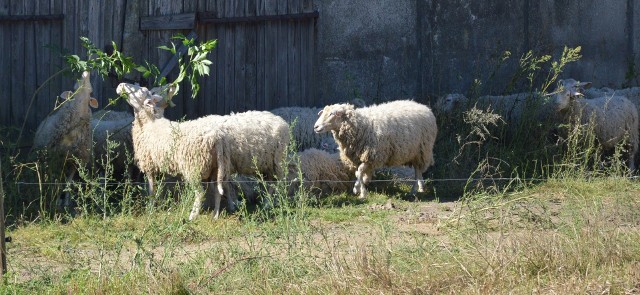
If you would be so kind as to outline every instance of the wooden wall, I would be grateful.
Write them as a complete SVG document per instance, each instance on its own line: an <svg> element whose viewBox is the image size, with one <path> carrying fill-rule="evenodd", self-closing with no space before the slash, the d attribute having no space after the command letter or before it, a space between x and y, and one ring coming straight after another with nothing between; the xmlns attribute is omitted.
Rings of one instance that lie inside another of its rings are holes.
<svg viewBox="0 0 640 295"><path fill-rule="evenodd" d="M259 18L263 16L292 15L313 12L313 0L196 0L192 1L154 0L0 0L0 35L2 54L0 60L0 126L20 126L27 117L26 132L33 131L37 125L52 109L57 95L72 87L74 77L58 76L45 85L36 98L28 115L29 100L37 88L64 66L59 50L50 50L51 46L85 57L79 37L86 36L100 48L114 41L128 55L133 56L137 63L147 60L162 68L172 56L167 52L157 49L158 45L168 45L172 36L178 33L187 34L193 30L201 40L218 39L220 44L208 58L213 61L210 76L201 80L201 92L195 100L191 99L188 84L183 83L180 95L173 100L177 106L166 113L171 118L194 118L212 113L223 114L254 109L262 110L291 105L319 105L314 93L315 18L299 18L293 19ZM192 13L199 12L217 20L208 22L196 22L194 28L177 30L140 30L140 19L146 17ZM105 81L93 74L92 79L95 96L104 107L115 96L114 81ZM64 19L42 19L47 16L64 15ZM128 109L127 103L121 103L115 109ZM168 78L175 79L175 71Z"/></svg>

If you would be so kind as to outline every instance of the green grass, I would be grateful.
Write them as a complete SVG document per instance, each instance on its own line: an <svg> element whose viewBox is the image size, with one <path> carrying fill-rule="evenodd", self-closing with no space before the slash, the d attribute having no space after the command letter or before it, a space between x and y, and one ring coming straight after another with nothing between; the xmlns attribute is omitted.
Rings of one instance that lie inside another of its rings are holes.
<svg viewBox="0 0 640 295"><path fill-rule="evenodd" d="M104 218L99 215L84 215L64 224L57 222L33 222L14 227L6 233L14 239L8 246L9 271L2 291L9 294L58 293L184 294L199 293L345 293L368 294L372 292L393 293L451 293L478 294L552 292L568 294L610 291L618 293L630 292L637 288L640 266L640 182L619 178L603 178L588 180L552 180L510 192L473 195L453 204L420 201L412 202L373 193L367 201L357 201L348 195L336 195L308 208L305 217L295 222L288 218L259 221L233 215L214 221L205 213L193 222L183 222L185 212L176 209L131 216L121 215ZM425 221L414 218L422 212L432 212ZM393 203L393 209L381 209L388 199Z"/></svg>

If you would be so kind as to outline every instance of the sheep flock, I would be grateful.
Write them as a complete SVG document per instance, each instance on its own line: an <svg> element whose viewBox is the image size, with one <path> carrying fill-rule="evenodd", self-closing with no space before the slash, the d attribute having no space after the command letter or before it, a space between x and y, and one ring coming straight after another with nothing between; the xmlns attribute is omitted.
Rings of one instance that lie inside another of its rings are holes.
<svg viewBox="0 0 640 295"><path fill-rule="evenodd" d="M640 88L616 90L606 88L590 89L590 83L567 79L559 81L557 90L549 94L526 93L503 96L482 96L472 100L461 94L449 94L438 100L433 110L427 105L411 100L394 100L366 106L363 102L338 103L316 108L296 106L283 107L267 111L254 110L223 115L210 115L191 120L173 121L164 118L164 113L176 91L175 87L167 85L150 89L138 85L123 83L117 86L116 92L126 99L133 112L100 110L92 113L90 107L97 107L92 91L89 72L83 72L73 89L59 95L64 101L38 126L33 143L34 150L45 150L49 156L63 159L65 180L71 182L79 169L95 162L112 164L119 175L139 169L146 177L149 195L156 194L156 180L163 175L176 177L196 188L189 221L197 217L207 196L213 195L214 215L217 219L221 211L221 199L225 197L229 213L236 209L239 193L249 201L257 200L273 187L255 185L258 179L289 182L292 186L302 181L304 188L316 196L353 192L361 198L367 198L367 186L374 177L374 171L396 171L400 178L413 180L412 194L425 192L424 176L428 168L436 163L434 152L438 131L436 116L455 116L472 107L489 108L510 124L519 124L525 112L531 109L531 101L541 102L534 115L535 120L565 120L572 118L581 124L594 124L594 133L603 150L611 150L621 145L625 146L629 171L635 171L639 140L640 125L638 115L640 103ZM71 197L67 191L60 204L70 207ZM133 161L127 159L127 155L133 155ZM295 199L295 193L289 192L290 197Z"/></svg>

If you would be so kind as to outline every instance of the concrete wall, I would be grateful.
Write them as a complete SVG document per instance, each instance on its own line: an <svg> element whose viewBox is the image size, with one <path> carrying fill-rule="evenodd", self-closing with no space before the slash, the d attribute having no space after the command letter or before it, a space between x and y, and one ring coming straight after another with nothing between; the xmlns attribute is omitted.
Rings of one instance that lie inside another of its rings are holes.
<svg viewBox="0 0 640 295"><path fill-rule="evenodd" d="M627 79L632 65L640 66L640 3L629 0L413 0L317 0L315 4L320 12L318 23L317 58L318 95L323 101L334 102L360 96L371 102L410 97L427 102L444 93L469 91L473 88L483 93L495 94L524 90L526 86L521 79L511 84L520 57L530 49L538 55L550 54L557 58L565 45L572 47L582 46L582 60L566 68L562 76L591 81L597 86L621 87L638 84L638 79ZM502 60L505 51L509 51L512 57Z"/></svg>

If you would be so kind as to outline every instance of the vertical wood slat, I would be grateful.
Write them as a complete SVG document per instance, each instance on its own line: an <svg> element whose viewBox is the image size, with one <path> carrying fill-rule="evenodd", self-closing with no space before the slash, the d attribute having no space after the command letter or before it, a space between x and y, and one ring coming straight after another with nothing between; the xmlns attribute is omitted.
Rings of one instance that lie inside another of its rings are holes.
<svg viewBox="0 0 640 295"><path fill-rule="evenodd" d="M288 92L289 96L288 99L289 105L304 105L304 101L302 100L299 92L300 86L300 59L299 55L300 45L300 35L299 37L300 30L299 28L301 21L291 21L286 24L288 28L288 43L287 41L288 53L287 61L288 69ZM300 0L289 0L289 6L288 13L294 14L296 13L300 13Z"/></svg>
<svg viewBox="0 0 640 295"><path fill-rule="evenodd" d="M288 47L289 31L290 27L287 22L279 21L277 24L278 29L277 38L277 81L276 81L278 92L278 106L289 106L288 69L288 53L289 49ZM288 14L288 0L278 0L277 14Z"/></svg>
<svg viewBox="0 0 640 295"><path fill-rule="evenodd" d="M47 106L39 110L40 118L45 118L43 112L54 108L55 98L59 93L62 88L61 82L62 78L58 76L49 82L48 88L49 90L47 95L46 93L47 101ZM64 47L63 23L59 23L51 26L50 33L50 44L60 49ZM47 78L57 72L64 67L63 61L60 56L60 52L53 51L49 56L50 57L49 62L50 69ZM51 14L63 14L63 0L51 0L50 8Z"/></svg>
<svg viewBox="0 0 640 295"><path fill-rule="evenodd" d="M220 51L218 46L210 55L210 59L212 62L210 70L211 76L207 78L205 92L200 95L200 99L204 101L204 108L202 111L201 115L215 114L217 113L216 102L218 91L217 86L220 56ZM206 40L218 39L218 28L210 26L201 26L206 32ZM215 11L216 7L216 0L207 0L205 4L205 9L200 11Z"/></svg>
<svg viewBox="0 0 640 295"><path fill-rule="evenodd" d="M0 26L0 40L4 41L0 43L0 49L4 54L0 58L0 89L4 89L0 93L0 103L2 103L2 107L0 109L0 124L5 125L9 125L12 123L10 115L11 113L11 91L10 87L11 67L11 27L6 25L4 26ZM10 0L0 0L0 14L4 15L8 15L10 10Z"/></svg>
<svg viewBox="0 0 640 295"><path fill-rule="evenodd" d="M309 21L306 25L306 29L304 32L307 52L304 57L305 61L305 74L303 83L307 86L306 92L306 96L311 98L310 105L317 106L323 106L318 96L315 75L314 65L319 63L318 62L316 54L316 19ZM313 0L304 0L303 4L305 12L312 12L314 9Z"/></svg>
<svg viewBox="0 0 640 295"><path fill-rule="evenodd" d="M266 25L262 24L257 26L256 31L256 103L255 105L258 110L265 110L268 106L268 97L266 93L265 82L266 79L265 74L265 64L266 60L265 49L265 35ZM256 15L258 16L265 15L265 0L257 0L256 9Z"/></svg>
<svg viewBox="0 0 640 295"><path fill-rule="evenodd" d="M16 125L21 124L24 119L24 79L24 46L25 42L24 37L25 26L19 23L14 23L10 25L11 29L11 34L10 39L12 44L11 49L11 82L10 86L11 100L11 121L17 123ZM12 1L10 8L10 15L23 15L23 3L20 1Z"/></svg>
<svg viewBox="0 0 640 295"><path fill-rule="evenodd" d="M257 105L256 82L256 78L257 48L256 44L257 38L257 27L260 25L248 24L245 28L245 35L244 37L246 41L244 54L245 58L245 81L243 103L241 110L245 111L247 110L256 109ZM256 10L257 0L246 0L245 13L246 16L256 16Z"/></svg>
<svg viewBox="0 0 640 295"><path fill-rule="evenodd" d="M38 42L36 38L36 22L27 22L25 25L25 34L24 38L25 42L25 53L23 57L25 67L23 80L24 86L24 95L21 99L24 105L25 114L24 114L26 121L29 126L32 126L36 124L35 115L36 111L28 109L30 104L33 110L35 101L31 104L31 98L35 92L37 80L36 82L38 69L37 66L37 52L36 48ZM31 15L35 14L36 4L34 0L23 2L24 8L23 13L27 15Z"/></svg>
<svg viewBox="0 0 640 295"><path fill-rule="evenodd" d="M245 61L246 44L245 39L246 24L241 23L234 26L233 34L234 36L234 49L233 51L234 55L233 61L234 67L233 80L234 98L228 103L230 104L229 109L230 112L236 112L245 111L244 106L247 102L245 91L246 80ZM245 8L244 1L234 0L233 7L234 16L243 16L245 12Z"/></svg>
<svg viewBox="0 0 640 295"><path fill-rule="evenodd" d="M234 33L233 26L228 24L224 24L225 32L225 42L223 43L225 47L225 74L228 78L225 78L224 91L225 95L219 99L219 103L222 103L224 110L224 114L228 114L231 110L230 106L236 98L234 91L234 55L235 51L234 44ZM235 2L238 0L227 0L225 3L225 17L233 17L235 13L234 12Z"/></svg>
<svg viewBox="0 0 640 295"><path fill-rule="evenodd" d="M215 26L216 37L219 41L217 49L217 60L218 62L216 66L216 96L214 101L212 101L215 105L215 112L218 114L225 114L225 110L224 101L226 96L225 91L225 80L228 79L225 72L226 66L226 53L227 49L225 44L227 43L226 32L226 25ZM224 6L225 0L217 0L215 4L215 12L218 17L225 17L225 11Z"/></svg>
<svg viewBox="0 0 640 295"><path fill-rule="evenodd" d="M35 71L35 86L33 91L38 87L51 75L50 70L51 56L48 49L43 46L47 45L51 43L51 30L55 26L47 22L35 22L35 28L34 41L36 54L35 59L33 62L36 68ZM50 84L48 85L43 85L38 94L30 112L33 117L33 122L28 126L36 126L39 122L42 110L48 109L50 96L49 95ZM51 10L49 0L37 0L35 14L41 15L50 14ZM29 95L29 100L31 96Z"/></svg>
<svg viewBox="0 0 640 295"><path fill-rule="evenodd" d="M278 21L268 21L265 26L265 91L267 99L266 104L266 109L272 109L278 107L278 88L274 79L278 79L277 72L277 63L278 61L277 56L278 50L277 41ZM273 15L277 13L277 0L265 0L265 15Z"/></svg>

